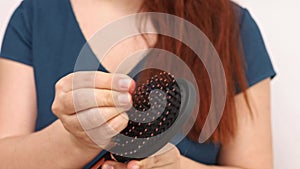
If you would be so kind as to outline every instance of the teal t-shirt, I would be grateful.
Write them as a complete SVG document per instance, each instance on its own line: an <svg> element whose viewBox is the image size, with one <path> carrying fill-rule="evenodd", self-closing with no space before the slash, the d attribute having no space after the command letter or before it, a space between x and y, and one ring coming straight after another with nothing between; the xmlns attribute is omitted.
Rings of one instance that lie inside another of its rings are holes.
<svg viewBox="0 0 300 169"><path fill-rule="evenodd" d="M51 111L52 102L54 98L54 88L55 84L59 79L68 74L73 72L75 63L81 49L86 42L75 17L69 0L24 0L15 11L10 21L5 34L1 50L1 57L16 61L33 67L34 69L36 87L38 103L38 114L36 122L36 131L40 130L46 127L58 118ZM247 68L245 72L249 87L269 77L273 78L275 73L259 29L257 25L247 10L233 3L234 8L238 14L241 30L240 34L244 51ZM206 164L217 164L217 159L221 144L211 143L201 144L193 142L185 137L177 146L182 155L199 162ZM100 64L99 70L106 71ZM94 161L101 157L102 152ZM90 167L87 164L86 168Z"/></svg>

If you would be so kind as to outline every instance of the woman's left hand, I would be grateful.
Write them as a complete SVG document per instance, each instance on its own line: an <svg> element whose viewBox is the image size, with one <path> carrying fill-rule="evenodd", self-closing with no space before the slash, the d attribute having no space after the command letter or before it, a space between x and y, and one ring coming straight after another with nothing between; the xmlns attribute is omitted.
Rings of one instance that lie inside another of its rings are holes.
<svg viewBox="0 0 300 169"><path fill-rule="evenodd" d="M160 169L181 169L181 156L179 151L174 145L171 149L161 154L152 156L140 161L131 161L127 164L120 163L113 161L107 161L103 164L102 169L153 169L151 168Z"/></svg>

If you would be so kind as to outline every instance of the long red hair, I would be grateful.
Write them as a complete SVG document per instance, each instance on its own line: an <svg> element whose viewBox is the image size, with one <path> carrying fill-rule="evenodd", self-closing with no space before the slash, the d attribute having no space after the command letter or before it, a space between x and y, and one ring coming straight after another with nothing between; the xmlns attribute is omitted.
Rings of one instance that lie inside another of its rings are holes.
<svg viewBox="0 0 300 169"><path fill-rule="evenodd" d="M247 87L247 83L244 71L244 62L242 52L242 47L240 42L239 25L238 19L233 7L233 3L228 0L144 0L141 10L149 12L158 12L171 14L185 19L197 26L201 31L205 33L214 46L218 53L222 62L226 76L227 89L226 104L222 118L216 130L209 141L224 143L236 135L237 117L235 106L234 96L236 95L236 88L243 92ZM200 105L196 122L188 135L191 140L197 141L209 110L211 99L211 86L207 72L203 64L189 48L180 42L169 37L158 35L156 44L153 47L164 49L174 53L189 65L197 81L200 94Z"/></svg>

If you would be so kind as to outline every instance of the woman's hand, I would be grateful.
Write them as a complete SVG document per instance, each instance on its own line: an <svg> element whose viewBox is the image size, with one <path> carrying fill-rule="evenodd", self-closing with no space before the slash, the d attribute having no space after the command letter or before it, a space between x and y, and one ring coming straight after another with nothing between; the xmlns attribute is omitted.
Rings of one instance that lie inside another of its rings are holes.
<svg viewBox="0 0 300 169"><path fill-rule="evenodd" d="M155 169L181 169L182 156L181 156L179 151L174 145L171 149L161 154L152 156L143 160L139 161L131 161L127 164L120 163L113 161L106 161L103 165L102 169Z"/></svg>
<svg viewBox="0 0 300 169"><path fill-rule="evenodd" d="M99 149L109 146L111 138L116 135L126 127L128 122L128 116L123 112L130 108L132 102L130 92L134 91L134 81L126 75L114 74L99 72L79 72L77 73L73 73L62 78L56 84L56 89L55 98L52 106L52 110L62 123L64 127L70 134L75 143L84 148Z"/></svg>

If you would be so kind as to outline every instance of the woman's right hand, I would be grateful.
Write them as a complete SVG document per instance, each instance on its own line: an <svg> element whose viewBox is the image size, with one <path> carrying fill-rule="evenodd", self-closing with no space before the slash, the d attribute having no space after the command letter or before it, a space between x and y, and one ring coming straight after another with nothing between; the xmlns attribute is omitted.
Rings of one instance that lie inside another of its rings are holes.
<svg viewBox="0 0 300 169"><path fill-rule="evenodd" d="M111 138L119 133L127 126L128 120L128 116L124 112L130 109L132 101L131 98L131 94L134 89L135 85L134 81L129 77L125 75L100 72L76 72L68 75L59 80L56 84L55 98L53 102L52 109L53 113L57 116L74 141L85 148L100 149L109 147L111 142Z"/></svg>

